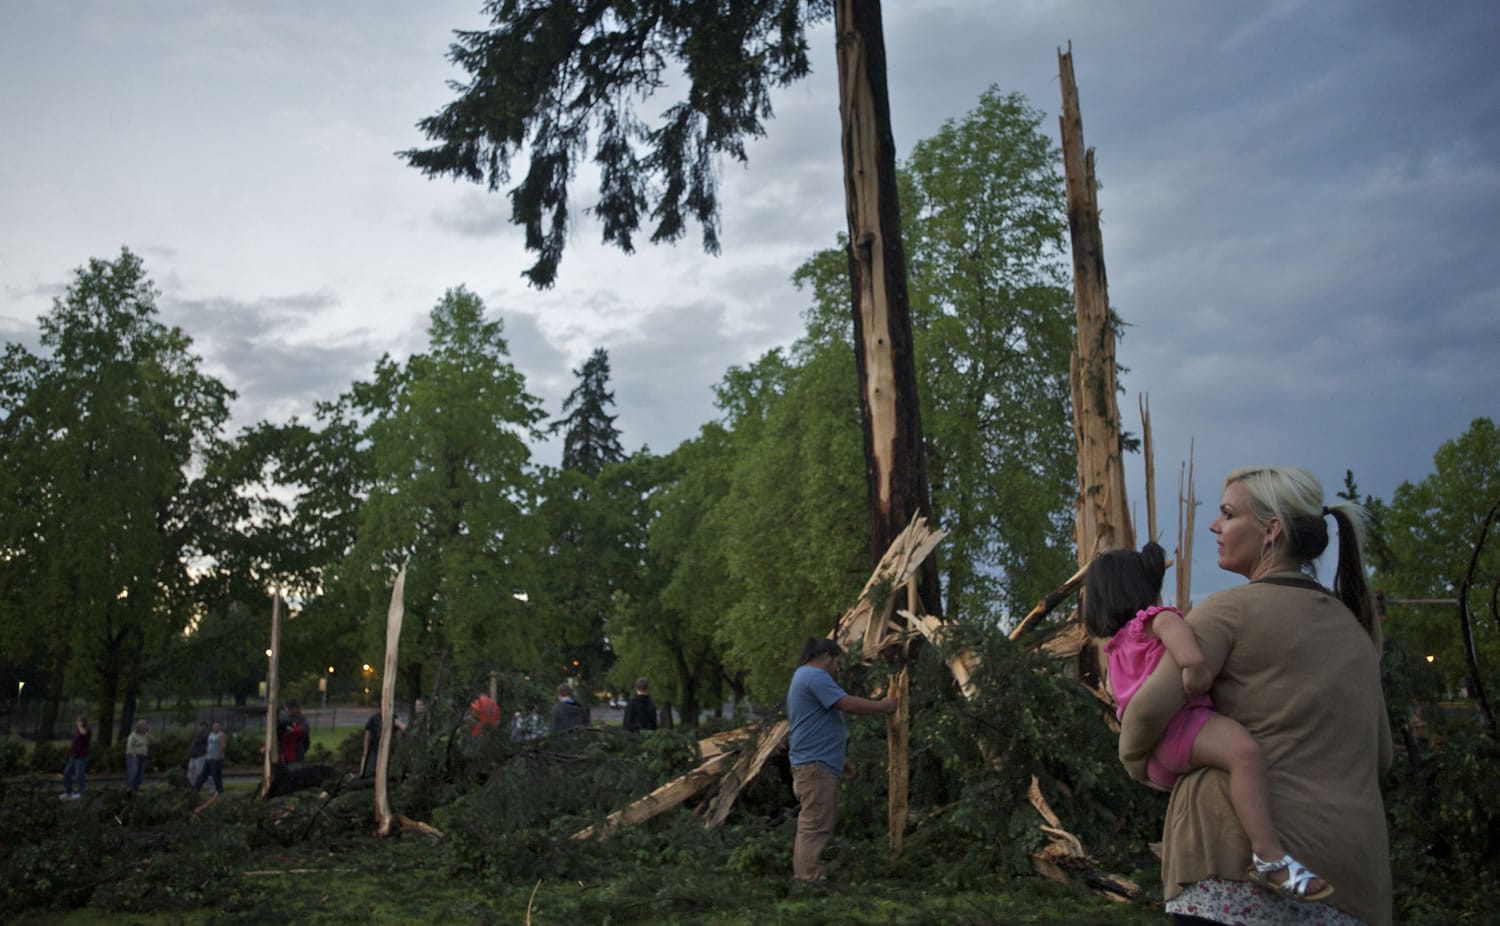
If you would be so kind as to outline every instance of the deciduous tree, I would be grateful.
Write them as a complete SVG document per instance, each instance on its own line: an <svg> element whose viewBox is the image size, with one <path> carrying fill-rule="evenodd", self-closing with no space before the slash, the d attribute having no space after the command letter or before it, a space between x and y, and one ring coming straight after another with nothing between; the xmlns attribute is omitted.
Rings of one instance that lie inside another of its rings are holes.
<svg viewBox="0 0 1500 926"><path fill-rule="evenodd" d="M484 659L506 665L529 666L546 631L527 617L514 594L533 585L536 553L542 546L537 525L529 516L534 500L528 443L543 415L537 400L525 390L524 377L510 364L501 321L487 319L481 299L461 287L447 292L430 314L428 350L398 365L387 357L378 362L373 380L351 390L355 407L370 418L363 438L369 442L372 480L369 495L359 510L356 541L338 576L342 594L357 615L384 615L391 581L402 563L408 563L400 660L409 698L421 693L425 670L441 658ZM376 620L366 639L372 647L383 635L383 622Z"/></svg>
<svg viewBox="0 0 1500 926"><path fill-rule="evenodd" d="M1484 518L1500 497L1500 431L1491 419L1482 417L1474 420L1462 435L1441 445L1433 457L1433 472L1418 482L1403 482L1379 513L1390 558L1378 567L1371 583L1395 599L1443 599L1456 597L1470 565ZM1393 641L1416 656L1434 655L1433 670L1449 685L1459 685L1467 672L1456 605L1391 605L1388 628ZM1469 604L1488 691L1497 688L1494 674L1500 667L1500 630L1495 609L1496 590L1500 583L1500 546L1492 537L1477 567Z"/></svg>
<svg viewBox="0 0 1500 926"><path fill-rule="evenodd" d="M40 729L54 725L64 685L70 675L95 698L101 739L108 744L117 708L123 706L121 727L129 728L145 673L193 613L191 561L205 554L210 484L192 472L221 438L232 392L202 371L186 334L157 320L156 291L139 257L124 248L116 261L90 259L40 321L42 356L11 345L5 356L4 420L6 492L2 547L21 568L3 571L9 622L30 636L31 649L50 667L50 681Z"/></svg>

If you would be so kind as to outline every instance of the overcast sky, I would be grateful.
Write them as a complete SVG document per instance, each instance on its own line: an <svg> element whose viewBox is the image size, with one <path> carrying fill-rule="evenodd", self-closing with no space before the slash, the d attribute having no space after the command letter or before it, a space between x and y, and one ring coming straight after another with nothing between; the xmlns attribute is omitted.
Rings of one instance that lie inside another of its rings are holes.
<svg viewBox="0 0 1500 926"><path fill-rule="evenodd" d="M485 26L480 0L232 1L3 0L0 4L0 208L0 337L36 347L36 322L85 261L133 249L162 291L162 319L189 332L208 369L237 391L236 424L286 420L368 376L382 352L401 358L424 347L427 314L448 287L466 284L503 320L513 360L552 415L575 382L572 373L596 346L608 349L625 446L668 452L714 416L711 388L727 371L797 337L806 300L788 281L795 267L845 226L831 27L813 33L814 74L777 94L767 137L750 146L748 166L722 165L722 256L705 257L696 240L627 257L599 246L599 227L579 213L555 290L529 291L519 274L530 263L501 194L420 176L393 152L427 144L413 124L451 99L450 30ZM1071 0L891 0L884 5L894 128L899 154L973 108L986 86L1024 93L1056 137L1058 47L1072 41L1087 144L1096 149L1111 301L1130 326L1120 345L1127 429L1138 431L1137 395L1150 393L1166 546L1175 545L1176 472L1195 439L1200 509L1195 547L1195 597L1237 581L1214 570L1210 522L1223 473L1241 464L1300 463L1315 469L1331 496L1351 467L1362 490L1389 499L1397 484L1429 474L1433 452L1479 416L1500 417L1500 7L1490 0L1420 3L1301 0L1261 3ZM1144 521L1139 461L1129 491Z"/></svg>

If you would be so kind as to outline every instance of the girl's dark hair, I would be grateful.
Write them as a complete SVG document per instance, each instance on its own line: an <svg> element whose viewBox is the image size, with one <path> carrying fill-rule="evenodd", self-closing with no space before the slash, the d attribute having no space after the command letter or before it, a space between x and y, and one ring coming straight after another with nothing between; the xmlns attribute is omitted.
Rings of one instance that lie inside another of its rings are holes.
<svg viewBox="0 0 1500 926"><path fill-rule="evenodd" d="M1148 542L1140 552L1128 549L1116 549L1099 554L1089 565L1084 581L1081 611L1085 625L1092 635L1103 638L1112 637L1140 611L1159 601L1166 565L1165 551L1158 543Z"/></svg>
<svg viewBox="0 0 1500 926"><path fill-rule="evenodd" d="M842 650L834 640L827 638L808 637L802 646L798 666L804 665L813 659L823 655L828 655L836 657L842 657Z"/></svg>

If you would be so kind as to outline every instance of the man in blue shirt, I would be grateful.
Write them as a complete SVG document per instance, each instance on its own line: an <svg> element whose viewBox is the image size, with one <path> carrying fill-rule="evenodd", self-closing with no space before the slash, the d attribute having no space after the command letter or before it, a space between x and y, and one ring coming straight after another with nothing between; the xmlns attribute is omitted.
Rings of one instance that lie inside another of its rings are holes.
<svg viewBox="0 0 1500 926"><path fill-rule="evenodd" d="M896 710L896 701L890 697L877 701L846 694L835 679L841 668L842 652L837 643L828 638L807 638L787 694L787 706L793 787L801 806L793 859L794 878L806 882L823 879L819 857L831 837L837 814L838 779L853 770L845 758L847 732L843 714L890 714Z"/></svg>

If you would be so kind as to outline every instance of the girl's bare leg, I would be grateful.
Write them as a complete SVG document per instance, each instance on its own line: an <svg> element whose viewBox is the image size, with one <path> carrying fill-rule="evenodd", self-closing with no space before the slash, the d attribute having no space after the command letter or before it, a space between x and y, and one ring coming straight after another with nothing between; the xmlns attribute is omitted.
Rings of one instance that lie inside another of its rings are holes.
<svg viewBox="0 0 1500 926"><path fill-rule="evenodd" d="M1218 768L1229 773L1231 802L1255 854L1267 862L1279 859L1287 853L1275 830L1270 808L1268 771L1262 751L1251 735L1239 723L1216 713L1203 726L1194 741L1190 757L1195 766ZM1321 890L1327 883L1317 877L1307 885L1309 894ZM1281 883L1289 876L1285 870L1269 875L1273 883Z"/></svg>

